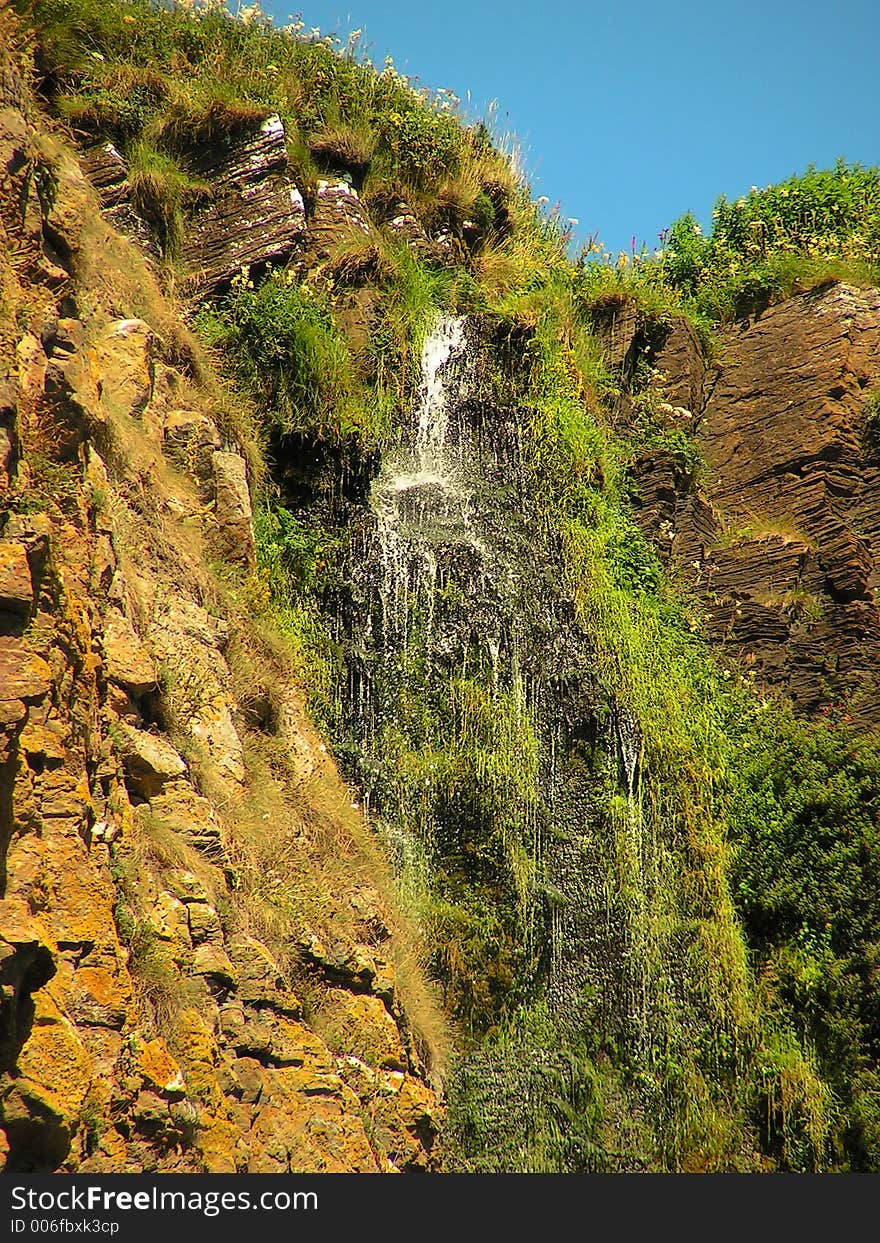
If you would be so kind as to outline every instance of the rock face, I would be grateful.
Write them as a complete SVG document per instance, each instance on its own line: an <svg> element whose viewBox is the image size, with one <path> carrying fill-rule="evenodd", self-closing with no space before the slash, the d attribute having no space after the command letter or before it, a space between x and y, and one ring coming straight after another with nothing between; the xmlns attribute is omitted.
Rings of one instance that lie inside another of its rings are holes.
<svg viewBox="0 0 880 1243"><path fill-rule="evenodd" d="M767 682L785 688L801 711L810 713L844 700L856 718L880 725L880 617L876 592L880 583L880 450L868 424L868 395L880 385L880 293L833 282L780 302L756 319L724 329L715 368L706 367L688 325L677 322L653 348L657 412L667 428L681 427L693 434L706 460L706 471L696 481L674 453L661 448L644 452L634 467L642 525L665 556L673 555L688 573L705 602L713 636ZM610 360L625 369L628 351L638 351L641 326L631 311L622 340L609 340Z"/></svg>
<svg viewBox="0 0 880 1243"><path fill-rule="evenodd" d="M100 216L97 198L70 153L33 126L19 69L0 45L0 343L0 775L0 1162L9 1171L379 1171L429 1167L438 1123L435 1097L393 967L396 917L380 893L387 876L350 804L351 797L307 720L285 675L207 566L222 543L245 590L254 563L248 473L242 449L219 432L214 401L163 345L170 315L141 258ZM250 236L271 249L292 241L298 219L281 166L276 128L253 136L249 159L276 162L275 189L265 178ZM55 200L42 204L34 192L34 163L40 152L58 174ZM105 150L103 192L125 200L117 157ZM250 191L232 161L223 173L227 206ZM212 251L207 223L203 266L213 281L233 271ZM135 300L155 309L156 320L125 318ZM296 947L332 944L327 962ZM278 711L256 709L274 693ZM228 262L249 262L246 246ZM97 181L94 151L84 162ZM254 753L272 757L255 769Z"/></svg>
<svg viewBox="0 0 880 1243"><path fill-rule="evenodd" d="M189 154L192 172L208 186L207 201L187 219L181 257L190 271L193 290L206 292L226 284L243 268L286 259L301 244L305 229L305 208L301 193L289 175L284 128L278 116L271 116L200 145ZM150 254L157 255L157 246L149 223L132 205L127 164L113 143L105 142L90 147L83 153L83 166L100 196L107 219Z"/></svg>
<svg viewBox="0 0 880 1243"><path fill-rule="evenodd" d="M182 255L200 289L211 289L228 282L241 268L287 258L301 242L305 231L305 210L302 195L289 174L284 129L279 116L269 116L250 131L204 145L192 155L193 169L211 185L211 202L188 223Z"/></svg>

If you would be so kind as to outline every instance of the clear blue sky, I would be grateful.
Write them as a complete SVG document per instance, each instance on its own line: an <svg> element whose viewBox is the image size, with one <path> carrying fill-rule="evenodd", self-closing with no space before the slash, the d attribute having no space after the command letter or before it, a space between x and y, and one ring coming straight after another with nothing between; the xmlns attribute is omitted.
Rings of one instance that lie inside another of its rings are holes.
<svg viewBox="0 0 880 1243"><path fill-rule="evenodd" d="M839 156L868 165L880 164L880 0L739 0L598 2L447 0L442 4L405 0L265 0L264 9L283 25L300 10L306 25L344 36L361 27L371 60L379 66L390 53L397 68L430 87L452 87L472 118L485 116L488 102L497 99L497 128L513 131L519 138L533 192L561 203L563 214L579 219L574 234L584 241L594 231L609 249L629 249L631 238L655 247L659 231L688 209L708 228L714 199L724 191L730 198L804 170L809 163L828 167Z"/></svg>

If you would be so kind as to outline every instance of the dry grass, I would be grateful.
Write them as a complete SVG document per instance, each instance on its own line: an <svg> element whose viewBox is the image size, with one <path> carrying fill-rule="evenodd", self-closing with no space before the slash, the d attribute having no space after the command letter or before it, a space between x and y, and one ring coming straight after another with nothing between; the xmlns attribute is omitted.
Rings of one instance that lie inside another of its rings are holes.
<svg viewBox="0 0 880 1243"><path fill-rule="evenodd" d="M267 118L267 107L241 99L211 83L204 85L195 85L192 94L179 94L163 111L154 123L144 133L159 146L176 151L190 152L195 144L215 144L259 125Z"/></svg>
<svg viewBox="0 0 880 1243"><path fill-rule="evenodd" d="M376 147L376 137L370 126L340 123L325 126L307 140L308 150L318 168L331 171L342 170L350 172L355 179L361 180L368 172Z"/></svg>

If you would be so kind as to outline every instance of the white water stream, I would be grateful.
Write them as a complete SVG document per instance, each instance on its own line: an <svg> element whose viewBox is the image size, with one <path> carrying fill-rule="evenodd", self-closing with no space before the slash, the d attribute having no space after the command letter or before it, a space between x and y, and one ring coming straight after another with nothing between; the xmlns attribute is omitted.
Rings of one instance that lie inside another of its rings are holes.
<svg viewBox="0 0 880 1243"><path fill-rule="evenodd" d="M403 652L407 651L410 607L414 594L422 594L427 612L427 639L431 630L434 597L438 576L437 544L466 544L481 553L483 547L471 528L472 491L468 485L459 439L450 433L450 411L453 386L459 398L464 380L456 365L466 353L465 319L441 316L426 337L420 359L421 378L416 423L409 445L390 456L372 487L371 497L384 572L382 592L386 647L391 639Z"/></svg>

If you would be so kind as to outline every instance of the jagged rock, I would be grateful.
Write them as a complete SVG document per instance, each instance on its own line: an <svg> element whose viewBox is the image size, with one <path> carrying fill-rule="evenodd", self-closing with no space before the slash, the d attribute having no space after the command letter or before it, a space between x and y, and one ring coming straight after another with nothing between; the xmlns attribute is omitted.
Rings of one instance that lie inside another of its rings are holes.
<svg viewBox="0 0 880 1243"><path fill-rule="evenodd" d="M314 211L309 221L307 245L308 261L311 267L327 259L343 244L368 237L371 231L370 223L356 190L348 181L320 179L317 184L317 193Z"/></svg>
<svg viewBox="0 0 880 1243"><path fill-rule="evenodd" d="M204 905L210 905L210 897L202 882L193 872L175 870L166 875L165 882L171 892L185 904L194 902Z"/></svg>
<svg viewBox="0 0 880 1243"><path fill-rule="evenodd" d="M322 1020L326 1031L332 1031L337 1038L345 1040L367 1064L377 1068L404 1071L408 1068L408 1058L397 1025L384 1004L378 997L363 993L352 993L342 989L330 989Z"/></svg>
<svg viewBox="0 0 880 1243"><path fill-rule="evenodd" d="M264 944L251 938L239 935L231 939L228 945L229 951L238 972L238 999L244 1003L259 1007L269 1007L282 1014L297 1017L301 1012L301 1004L292 994L287 980Z"/></svg>
<svg viewBox="0 0 880 1243"><path fill-rule="evenodd" d="M222 826L209 800L195 793L190 787L176 786L150 798L150 811L181 835L196 849L208 858L222 865L228 861L223 838ZM168 885L184 903L191 901L209 901L207 894L201 883L186 873L175 873Z"/></svg>
<svg viewBox="0 0 880 1243"><path fill-rule="evenodd" d="M152 391L151 350L152 330L142 319L132 318L112 322L94 345L101 377L100 402L110 418L134 417L142 414L150 399Z"/></svg>
<svg viewBox="0 0 880 1243"><path fill-rule="evenodd" d="M137 729L125 722L120 722L117 727L121 736L120 747L126 775L133 789L144 797L149 798L158 794L168 782L186 773L186 764L174 748L161 736Z"/></svg>
<svg viewBox="0 0 880 1243"><path fill-rule="evenodd" d="M264 946L245 938L231 954L224 926L246 926L224 837L234 826L244 766L234 716L233 679L223 655L230 628L205 610L225 607L200 553L222 526L231 531L248 517L242 458L211 456L232 448L210 417L219 396L203 382L141 257L97 216L94 197L59 134L42 135L52 155L53 203L39 201L29 134L42 126L38 105L25 120L20 81L11 116L0 116L0 145L14 167L0 167L0 250L15 257L0 309L11 361L0 380L0 488L13 492L14 506L0 517L0 540L14 569L14 621L29 636L0 638L0 730L5 899L0 905L0 1161L11 1170L113 1172L201 1170L378 1169L361 1118L361 1102L339 1077L327 1046L300 1021L301 1005ZM283 135L272 125L228 146L231 165L213 178L216 195L204 212L218 223L213 277L301 245L305 216L288 180ZM123 160L107 145L85 156L112 219L156 254L144 223L133 217ZM197 794L189 768L168 738L146 725L161 719L185 735L211 798ZM291 727L310 763L333 775L332 762L293 707ZM165 998L173 1015L175 1060L151 1029ZM228 189L230 210L259 210L237 234L223 222L221 199ZM162 465L165 453L200 483L198 491ZM0 46L0 96L11 49ZM120 318L143 306L161 339L144 319ZM150 993L150 955L155 954L158 993ZM184 867L190 845L206 857ZM11 904L19 912L20 929L5 918ZM21 513L43 499L45 513Z"/></svg>
<svg viewBox="0 0 880 1243"><path fill-rule="evenodd" d="M198 411L183 409L172 409L165 414L163 422L163 432L166 449L172 460L203 482L213 477L213 453L220 448L221 442L217 427L207 416Z"/></svg>
<svg viewBox="0 0 880 1243"><path fill-rule="evenodd" d="M64 764L68 756L69 737L58 723L43 723L38 718L33 707L28 713L27 723L20 736L19 741L20 748L26 755L32 767L59 767Z"/></svg>
<svg viewBox="0 0 880 1243"><path fill-rule="evenodd" d="M218 525L220 550L226 558L252 567L255 563L255 550L250 493L247 480L247 470L245 460L238 454L215 451L212 455L215 495L215 517Z"/></svg>
<svg viewBox="0 0 880 1243"><path fill-rule="evenodd" d="M44 514L11 514L6 524L4 533L5 539L20 543L26 551L35 597L42 578L50 550L51 520Z"/></svg>
<svg viewBox="0 0 880 1243"><path fill-rule="evenodd" d="M331 978L347 987L362 990L370 990L377 975L377 966L368 949L343 939L336 940L328 946L311 933L299 942L299 948L305 957L319 967Z"/></svg>
<svg viewBox="0 0 880 1243"><path fill-rule="evenodd" d="M172 894L163 889L156 894L151 904L150 920L153 931L158 938L167 943L172 960L179 965L185 961L189 961L192 946L185 904Z"/></svg>
<svg viewBox="0 0 880 1243"><path fill-rule="evenodd" d="M83 326L79 320L61 317L47 335L44 344L48 358L45 371L44 390L46 400L54 407L61 451L69 460L78 449L88 430L101 422L102 412L98 383L100 373L94 349L86 342Z"/></svg>
<svg viewBox="0 0 880 1243"><path fill-rule="evenodd" d="M631 375L637 358L643 346L642 335L644 317L637 303L626 295L609 295L605 300L599 303L594 312L594 327L603 347L604 354L608 365L627 378Z"/></svg>
<svg viewBox="0 0 880 1243"><path fill-rule="evenodd" d="M187 916L193 944L198 945L206 941L213 942L219 940L222 936L220 921L216 910L210 905L200 902L192 902L187 905Z"/></svg>
<svg viewBox="0 0 880 1243"><path fill-rule="evenodd" d="M179 1064L169 1051L165 1040L160 1036L147 1041L136 1039L132 1041L133 1067L148 1088L164 1097L179 1098L186 1093L186 1085Z"/></svg>
<svg viewBox="0 0 880 1243"><path fill-rule="evenodd" d="M424 1171L430 1168L431 1150L440 1129L440 1121L433 1092L422 1084L398 1071L374 1070L358 1059L349 1057L340 1061L341 1075L359 1096L370 1119L370 1132L373 1145L390 1164L393 1169L408 1172Z"/></svg>
<svg viewBox="0 0 880 1243"><path fill-rule="evenodd" d="M232 988L236 987L238 980L237 974L229 957L223 949L216 945L209 942L205 942L197 947L193 956L193 970L194 974L210 977L225 987Z"/></svg>
<svg viewBox="0 0 880 1243"><path fill-rule="evenodd" d="M41 699L48 694L52 683L52 672L48 663L28 648L20 639L10 636L0 636L0 700L19 700L28 701Z"/></svg>
<svg viewBox="0 0 880 1243"><path fill-rule="evenodd" d="M661 497L651 483L644 513L659 503L675 527L675 555L695 576L709 603L714 633L770 681L787 689L802 710L809 711L856 691L855 712L865 721L880 722L880 619L873 595L880 581L880 461L865 436L865 391L880 381L880 292L831 283L772 306L757 319L726 328L717 371L700 412L699 439L709 467L698 498L669 497L679 484L672 479ZM696 410L703 381L689 345L679 333L679 347L662 359L666 394ZM726 548L715 548L723 516L728 530L743 533ZM732 599L713 602L712 593Z"/></svg>
<svg viewBox="0 0 880 1243"><path fill-rule="evenodd" d="M0 614L9 613L27 616L33 605L33 589L30 570L25 548L19 543L0 541Z"/></svg>
<svg viewBox="0 0 880 1243"><path fill-rule="evenodd" d="M665 340L656 352L654 363L663 378L660 385L670 407L675 421L689 423L694 419L694 412L702 411L707 391L708 371L698 337L692 324L683 318L675 317L665 332Z"/></svg>
<svg viewBox="0 0 880 1243"><path fill-rule="evenodd" d="M109 678L137 697L157 685L157 673L154 661L136 634L130 621L119 609L109 609L106 619L103 640L106 673Z"/></svg>
<svg viewBox="0 0 880 1243"><path fill-rule="evenodd" d="M245 777L245 770L242 743L233 721L231 699L227 692L221 692L212 701L202 704L190 724L190 731L193 737L203 745L218 775L234 785L243 784Z"/></svg>
<svg viewBox="0 0 880 1243"><path fill-rule="evenodd" d="M198 1146L206 1171L210 1173L233 1173L237 1171L236 1145L240 1138L239 1130L233 1123L221 1084L221 1077L239 1081L228 1060L221 1057L212 1032L200 1014L189 1007L178 1018L178 1030L181 1048L181 1060L185 1069L187 1086L190 1098L203 1104L198 1123Z"/></svg>
<svg viewBox="0 0 880 1243"><path fill-rule="evenodd" d="M418 258L436 263L441 262L447 257L447 250L430 237L416 217L406 200L397 200L383 213L385 229L405 241Z"/></svg>
<svg viewBox="0 0 880 1243"><path fill-rule="evenodd" d="M97 191L107 219L115 228L136 242L148 254L158 257L158 247L154 236L148 224L133 206L126 162L112 142L103 142L90 147L83 151L81 158L82 167Z"/></svg>
<svg viewBox="0 0 880 1243"><path fill-rule="evenodd" d="M91 1059L76 1030L44 988L34 994L34 1019L28 1038L18 1056L13 1080L3 1099L3 1125L11 1148L10 1162L26 1169L45 1162L56 1164L66 1158L92 1079Z"/></svg>
<svg viewBox="0 0 880 1243"><path fill-rule="evenodd" d="M357 1098L338 1075L325 1046L316 1047L302 1066L273 1068L262 1071L262 1092L251 1130L251 1139L256 1150L248 1165L248 1173L263 1173L310 1169L326 1173L375 1172L378 1167L357 1111Z"/></svg>
<svg viewBox="0 0 880 1243"><path fill-rule="evenodd" d="M0 902L0 1072L13 1064L19 1048L28 1034L29 1016L28 1007L32 994L46 985L57 972L57 948L47 929L33 915L25 901L6 899Z"/></svg>
<svg viewBox="0 0 880 1243"><path fill-rule="evenodd" d="M102 967L84 965L73 973L67 1007L68 1014L77 1024L92 1027L104 1027L121 1030L130 1016L132 1001L131 992L122 989L117 975Z"/></svg>
<svg viewBox="0 0 880 1243"><path fill-rule="evenodd" d="M230 281L241 269L284 259L299 247L305 234L305 209L301 193L289 175L284 127L278 115L271 115L251 129L207 143L191 154L192 170L211 185L211 201L188 222L181 254L199 290L206 292Z"/></svg>

